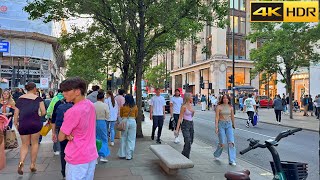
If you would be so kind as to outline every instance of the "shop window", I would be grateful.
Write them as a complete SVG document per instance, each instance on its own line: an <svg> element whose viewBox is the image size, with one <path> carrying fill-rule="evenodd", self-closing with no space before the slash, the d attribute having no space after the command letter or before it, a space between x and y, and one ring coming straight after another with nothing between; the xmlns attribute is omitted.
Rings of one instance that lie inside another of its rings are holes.
<svg viewBox="0 0 320 180"><path fill-rule="evenodd" d="M248 85L250 85L245 83L245 68L235 68L235 86ZM232 84L228 82L229 79L228 78L231 74L232 76L232 68L230 67L227 68L226 84L227 84L226 88L228 88L228 86L231 86L232 88Z"/></svg>

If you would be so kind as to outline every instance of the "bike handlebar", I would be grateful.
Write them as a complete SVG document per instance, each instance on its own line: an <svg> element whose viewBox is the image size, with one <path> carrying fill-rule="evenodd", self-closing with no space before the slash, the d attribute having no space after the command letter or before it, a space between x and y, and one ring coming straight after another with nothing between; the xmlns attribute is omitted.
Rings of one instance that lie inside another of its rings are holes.
<svg viewBox="0 0 320 180"><path fill-rule="evenodd" d="M247 140L250 141L249 147L248 147L245 149L241 151L240 152L241 156L242 155L250 151L259 147L261 148L265 148L267 147L266 143L262 144L259 143L259 140L256 140L252 138ZM274 141L279 142L281 139L293 134L302 130L302 128L297 128L295 129L289 130L279 133L277 137L276 137Z"/></svg>

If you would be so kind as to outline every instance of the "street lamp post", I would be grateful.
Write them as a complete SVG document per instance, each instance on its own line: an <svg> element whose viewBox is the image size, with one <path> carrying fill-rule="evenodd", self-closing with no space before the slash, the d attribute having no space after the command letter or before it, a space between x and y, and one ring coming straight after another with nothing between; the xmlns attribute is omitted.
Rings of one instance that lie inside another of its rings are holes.
<svg viewBox="0 0 320 180"><path fill-rule="evenodd" d="M232 72L233 76L232 83L233 89L232 87L233 95L232 101L233 105L234 113L235 115L235 88L234 90L235 84L235 60L234 45L234 24L235 26L234 19L234 0L233 1L232 16L232 20L233 18L232 23Z"/></svg>

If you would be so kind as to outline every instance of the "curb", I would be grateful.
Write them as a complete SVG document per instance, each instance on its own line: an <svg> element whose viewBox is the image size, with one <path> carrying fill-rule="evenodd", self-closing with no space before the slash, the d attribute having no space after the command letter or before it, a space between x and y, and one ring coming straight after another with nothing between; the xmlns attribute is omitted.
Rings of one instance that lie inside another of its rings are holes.
<svg viewBox="0 0 320 180"><path fill-rule="evenodd" d="M298 127L289 125L285 125L281 124L280 126L292 128L300 128ZM308 128L302 128L302 129L315 132L319 132L319 130L312 129ZM263 121L260 120L259 122L272 125L277 125L277 124L269 122L266 122L262 120ZM235 116L235 118L244 120L248 120L245 118Z"/></svg>

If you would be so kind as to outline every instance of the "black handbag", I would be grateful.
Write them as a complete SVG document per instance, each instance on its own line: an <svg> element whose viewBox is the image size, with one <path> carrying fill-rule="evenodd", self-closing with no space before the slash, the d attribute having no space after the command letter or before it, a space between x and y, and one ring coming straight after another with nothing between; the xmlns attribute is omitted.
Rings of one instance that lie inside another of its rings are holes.
<svg viewBox="0 0 320 180"><path fill-rule="evenodd" d="M176 127L176 123L174 119L175 118L170 118L169 125L169 130L170 130L174 131Z"/></svg>

